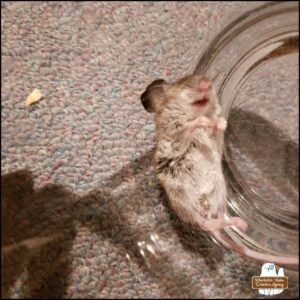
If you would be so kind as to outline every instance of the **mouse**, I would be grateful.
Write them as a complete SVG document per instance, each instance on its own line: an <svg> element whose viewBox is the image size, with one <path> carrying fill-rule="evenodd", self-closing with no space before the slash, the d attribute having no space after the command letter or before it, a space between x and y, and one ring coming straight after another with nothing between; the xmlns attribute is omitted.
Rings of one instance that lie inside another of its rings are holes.
<svg viewBox="0 0 300 300"><path fill-rule="evenodd" d="M211 232L217 241L226 248L247 256L253 259L281 264L299 264L299 257L276 256L269 254L263 254L240 245L224 237L220 232L227 227L234 226L244 232L248 230L248 224L239 217L225 218L227 199L227 187L222 168L222 152L224 140L224 132L227 126L227 121L223 116L219 98L211 80L201 74L192 74L170 83L162 79L157 79L150 83L140 97L141 103L146 111L154 114L156 145L154 160L156 175L166 194L172 208L179 218L185 222L199 226L202 230Z"/></svg>

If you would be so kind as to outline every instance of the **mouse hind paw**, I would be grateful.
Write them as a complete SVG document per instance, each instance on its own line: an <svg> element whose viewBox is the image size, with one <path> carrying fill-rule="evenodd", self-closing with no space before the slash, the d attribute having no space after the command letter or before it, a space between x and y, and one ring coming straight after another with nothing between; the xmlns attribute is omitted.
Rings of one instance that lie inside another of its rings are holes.
<svg viewBox="0 0 300 300"><path fill-rule="evenodd" d="M248 224L245 221L238 217L233 217L231 218L227 221L227 225L225 226L234 226L238 227L241 231L246 232L248 228Z"/></svg>

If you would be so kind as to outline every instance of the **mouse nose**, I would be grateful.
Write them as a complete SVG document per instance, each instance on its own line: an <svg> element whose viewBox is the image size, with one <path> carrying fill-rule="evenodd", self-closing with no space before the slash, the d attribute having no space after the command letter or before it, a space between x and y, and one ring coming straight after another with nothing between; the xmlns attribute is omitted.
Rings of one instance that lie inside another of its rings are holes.
<svg viewBox="0 0 300 300"><path fill-rule="evenodd" d="M209 81L205 81L201 80L198 86L199 90L199 91L203 92L208 91L211 87L211 83Z"/></svg>

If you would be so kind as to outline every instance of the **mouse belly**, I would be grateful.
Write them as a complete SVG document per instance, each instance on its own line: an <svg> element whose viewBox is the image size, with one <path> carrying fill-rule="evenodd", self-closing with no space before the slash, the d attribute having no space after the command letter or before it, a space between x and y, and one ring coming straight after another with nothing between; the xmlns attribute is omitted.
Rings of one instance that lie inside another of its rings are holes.
<svg viewBox="0 0 300 300"><path fill-rule="evenodd" d="M217 216L218 212L225 207L226 195L226 187L224 177L222 172L221 165L212 160L208 160L202 153L196 153L198 154L183 158L178 165L175 161L169 159L168 161L156 160L161 163L163 163L169 167L162 170L158 165L158 172L157 177L167 193L171 206L177 214L184 222L195 223L195 218L200 215L205 218L209 218Z"/></svg>
<svg viewBox="0 0 300 300"><path fill-rule="evenodd" d="M207 219L214 218L218 217L218 212L224 211L225 207L226 193L226 187L218 182L213 186L208 185L202 186L197 187L183 184L169 185L163 184L169 199L171 205L174 210L178 215L182 219L187 222L196 223L196 218L200 216Z"/></svg>

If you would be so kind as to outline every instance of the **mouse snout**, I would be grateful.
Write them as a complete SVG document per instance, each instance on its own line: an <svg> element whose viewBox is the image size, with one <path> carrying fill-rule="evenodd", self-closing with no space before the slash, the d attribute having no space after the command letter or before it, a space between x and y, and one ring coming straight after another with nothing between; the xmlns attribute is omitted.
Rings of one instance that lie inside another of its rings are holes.
<svg viewBox="0 0 300 300"><path fill-rule="evenodd" d="M206 92L210 90L211 88L211 84L210 82L205 80L201 80L198 84L198 88L199 92Z"/></svg>

